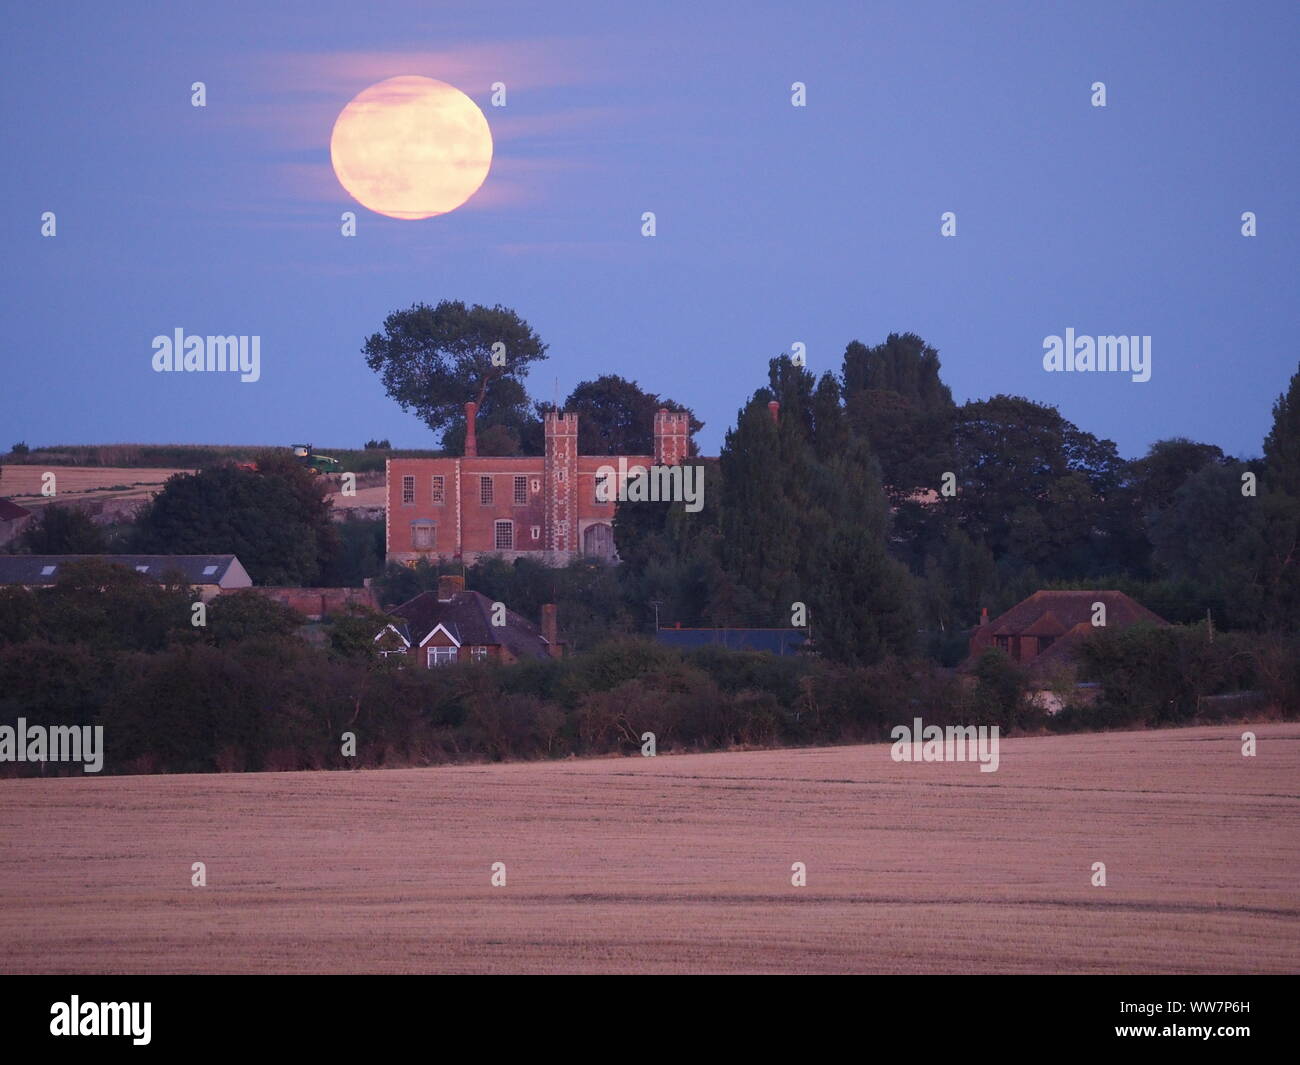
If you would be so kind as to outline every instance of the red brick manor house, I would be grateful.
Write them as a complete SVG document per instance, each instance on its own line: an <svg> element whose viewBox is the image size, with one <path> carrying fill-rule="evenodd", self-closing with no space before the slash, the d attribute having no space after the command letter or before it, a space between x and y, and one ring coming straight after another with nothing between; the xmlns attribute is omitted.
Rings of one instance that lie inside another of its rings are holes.
<svg viewBox="0 0 1300 1065"><path fill-rule="evenodd" d="M468 402L465 454L461 457L387 460L386 549L388 560L411 565L422 557L432 561L461 560L470 565L483 554L499 554L506 558L530 557L558 566L577 556L614 558L612 523L616 503L598 501L596 483L599 467L618 464L618 456L579 456L577 414L548 411L544 420L545 455L538 457L478 456L475 429L476 405ZM625 456L627 467L677 464L690 453L689 414L660 409L655 416L653 430L654 455Z"/></svg>

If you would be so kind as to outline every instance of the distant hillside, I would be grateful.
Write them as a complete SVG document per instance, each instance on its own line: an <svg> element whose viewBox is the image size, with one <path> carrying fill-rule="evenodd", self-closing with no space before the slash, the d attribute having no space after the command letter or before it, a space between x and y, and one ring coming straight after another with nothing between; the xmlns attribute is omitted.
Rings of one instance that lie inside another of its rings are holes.
<svg viewBox="0 0 1300 1065"><path fill-rule="evenodd" d="M56 445L31 449L23 453L10 453L0 456L0 465L21 465L150 468L167 467L196 468L222 461L252 461L260 451L287 450L289 445L125 444L99 445ZM360 472L383 470L385 459L391 457L438 457L445 453L438 450L406 449L354 449L320 446L315 448L317 453L337 458L345 471Z"/></svg>

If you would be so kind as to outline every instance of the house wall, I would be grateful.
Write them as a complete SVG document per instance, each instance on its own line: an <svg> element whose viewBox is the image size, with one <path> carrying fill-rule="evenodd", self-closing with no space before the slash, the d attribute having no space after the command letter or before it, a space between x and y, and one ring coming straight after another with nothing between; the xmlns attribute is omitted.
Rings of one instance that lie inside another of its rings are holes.
<svg viewBox="0 0 1300 1065"><path fill-rule="evenodd" d="M437 562L460 558L470 565L485 554L499 554L508 560L528 556L558 565L583 553L583 538L592 526L612 524L616 501L596 501L596 474L602 466L618 466L618 456L577 456L575 416L570 437L568 424L557 424L546 457L501 457L481 456L429 459L389 459L387 465L386 550L389 560L411 565L421 557ZM496 521L512 521L514 548L508 551L496 548ZM433 547L417 547L416 526L422 523L433 529ZM521 504L514 503L514 477L527 477L527 500ZM623 456L628 467L654 465L653 456ZM481 503L482 477L492 477L493 502ZM443 477L443 503L433 502L433 477ZM413 477L414 500L404 502L403 477Z"/></svg>
<svg viewBox="0 0 1300 1065"><path fill-rule="evenodd" d="M407 654L414 653L420 666L426 668L437 668L430 663L428 650L432 647L455 647L454 641L445 632L439 631L425 643ZM487 660L508 663L514 662L516 658L503 648L496 645L487 645ZM457 649L456 663L472 662L472 647L467 645Z"/></svg>

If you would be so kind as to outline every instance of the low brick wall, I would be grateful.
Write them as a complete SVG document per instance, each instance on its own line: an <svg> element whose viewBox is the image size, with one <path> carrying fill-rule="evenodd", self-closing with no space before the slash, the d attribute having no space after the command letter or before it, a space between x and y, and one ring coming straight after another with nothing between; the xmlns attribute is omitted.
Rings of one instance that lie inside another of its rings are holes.
<svg viewBox="0 0 1300 1065"><path fill-rule="evenodd" d="M379 604L370 588L312 588L261 586L255 586L249 590L268 597L305 615L308 619L315 620L329 614L346 614L352 609L364 609L379 610Z"/></svg>

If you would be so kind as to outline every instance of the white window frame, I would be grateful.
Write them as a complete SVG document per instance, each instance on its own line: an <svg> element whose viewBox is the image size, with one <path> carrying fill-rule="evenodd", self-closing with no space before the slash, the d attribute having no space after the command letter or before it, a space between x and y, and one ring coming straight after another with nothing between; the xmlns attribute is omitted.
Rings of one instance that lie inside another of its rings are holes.
<svg viewBox="0 0 1300 1065"><path fill-rule="evenodd" d="M403 505L413 505L415 501L415 477L412 475L403 475L401 483L402 499Z"/></svg>
<svg viewBox="0 0 1300 1065"><path fill-rule="evenodd" d="M413 550L437 550L437 524L430 521L417 521L411 523L411 541ZM423 545L418 542L417 530L429 530L428 534L429 542Z"/></svg>
<svg viewBox="0 0 1300 1065"><path fill-rule="evenodd" d="M480 505L488 506L493 505L495 500L494 483L494 478L490 475L480 475L479 498Z"/></svg>
<svg viewBox="0 0 1300 1065"><path fill-rule="evenodd" d="M508 519L499 519L494 522L494 551L514 550L514 522ZM507 531L509 543L502 545L502 531Z"/></svg>
<svg viewBox="0 0 1300 1065"><path fill-rule="evenodd" d="M444 475L431 475L431 503L435 505L443 505L445 502L445 479Z"/></svg>
<svg viewBox="0 0 1300 1065"><path fill-rule="evenodd" d="M516 475L513 479L513 504L517 506L528 504L528 479L526 475Z"/></svg>
<svg viewBox="0 0 1300 1065"><path fill-rule="evenodd" d="M458 648L454 646L439 646L426 647L426 663L429 668L439 668L446 665L454 664L457 660Z"/></svg>

